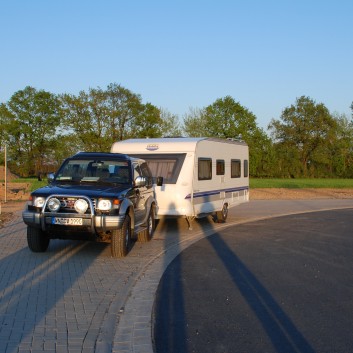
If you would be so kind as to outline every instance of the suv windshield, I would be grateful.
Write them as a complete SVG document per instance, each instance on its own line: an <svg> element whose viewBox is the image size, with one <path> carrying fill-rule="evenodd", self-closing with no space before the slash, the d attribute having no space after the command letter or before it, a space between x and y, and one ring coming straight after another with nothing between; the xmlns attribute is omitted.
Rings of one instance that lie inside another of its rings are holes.
<svg viewBox="0 0 353 353"><path fill-rule="evenodd" d="M131 184L131 178L129 164L127 161L121 160L107 160L79 159L72 159L66 161L59 170L55 177L55 181L93 182L116 183L123 184Z"/></svg>

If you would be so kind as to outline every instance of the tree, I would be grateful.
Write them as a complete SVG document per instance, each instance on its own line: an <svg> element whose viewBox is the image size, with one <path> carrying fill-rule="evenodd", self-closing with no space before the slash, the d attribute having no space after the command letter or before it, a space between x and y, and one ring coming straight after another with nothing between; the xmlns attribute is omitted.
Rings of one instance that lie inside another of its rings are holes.
<svg viewBox="0 0 353 353"><path fill-rule="evenodd" d="M185 114L183 121L183 129L184 133L188 136L197 137L201 137L208 136L207 133L205 126L205 122L203 118L204 114L204 109L193 108L189 108L189 113Z"/></svg>
<svg viewBox="0 0 353 353"><path fill-rule="evenodd" d="M222 138L242 138L247 141L251 140L251 138L258 129L256 123L256 119L255 115L235 101L232 97L226 96L225 98L216 100L213 104L206 107L203 116L207 135Z"/></svg>
<svg viewBox="0 0 353 353"><path fill-rule="evenodd" d="M60 124L60 102L56 96L43 90L37 90L33 87L27 86L26 88L15 93L6 104L1 104L0 112L2 127L6 132L3 137L7 141L9 153L10 165L13 172L17 173L22 176L35 175L43 169L44 165L50 157L53 142Z"/></svg>
<svg viewBox="0 0 353 353"><path fill-rule="evenodd" d="M350 178L353 178L353 122L347 118L347 116L343 114L341 115L336 114L335 118L337 125L337 130L336 137L333 148L328 151L328 153L332 161L332 169L335 176Z"/></svg>
<svg viewBox="0 0 353 353"><path fill-rule="evenodd" d="M308 97L302 96L296 100L295 105L285 108L281 116L280 120L272 120L269 126L277 151L280 151L280 160L286 161L287 167L293 163L295 167L295 160L300 161L300 170L293 168L288 173L293 177L315 175L319 164L323 164L328 165L328 161L325 159L327 150L331 149L335 138L336 128L337 124L326 107L321 103L318 104Z"/></svg>
<svg viewBox="0 0 353 353"><path fill-rule="evenodd" d="M168 136L173 137L182 136L182 131L179 120L178 116L171 113L165 109L160 110L161 114L161 118L163 122L162 125L162 136Z"/></svg>
<svg viewBox="0 0 353 353"><path fill-rule="evenodd" d="M107 151L112 142L107 140L106 136L109 129L108 118L108 110L106 106L106 93L99 88L95 89L90 88L88 93L80 91L78 96L70 94L65 94L61 96L62 105L65 117L63 123L68 127L69 133L72 132L76 137L78 146L77 147L86 151Z"/></svg>
<svg viewBox="0 0 353 353"><path fill-rule="evenodd" d="M163 123L160 110L156 107L149 103L148 103L143 106L143 109L135 119L135 123L132 129L131 133L131 137L146 138L162 137L162 129Z"/></svg>
<svg viewBox="0 0 353 353"><path fill-rule="evenodd" d="M262 129L258 128L256 122L256 116L229 96L224 97L226 98L218 99L212 104L203 109L197 110L192 110L190 114L184 118L184 130L190 136L198 137L202 136L209 137L216 137L225 139L229 138L245 140L249 146L250 162L250 174L254 176L269 176L271 165L271 142Z"/></svg>
<svg viewBox="0 0 353 353"><path fill-rule="evenodd" d="M109 126L112 141L121 140L132 137L136 120L141 115L145 109L140 95L134 93L118 84L113 83L108 86L106 92L107 98L107 102Z"/></svg>
<svg viewBox="0 0 353 353"><path fill-rule="evenodd" d="M7 108L5 104L1 102L0 107L0 165L4 164L4 145L7 144L8 139L6 127L6 120Z"/></svg>
<svg viewBox="0 0 353 353"><path fill-rule="evenodd" d="M90 88L88 93L81 91L78 96L67 94L61 96L64 112L65 110L65 123L77 137L77 139L84 150L89 151L109 151L113 142L133 137L155 137L161 135L163 122L161 118L159 109L149 103L142 104L140 96L117 84L109 84L106 90Z"/></svg>

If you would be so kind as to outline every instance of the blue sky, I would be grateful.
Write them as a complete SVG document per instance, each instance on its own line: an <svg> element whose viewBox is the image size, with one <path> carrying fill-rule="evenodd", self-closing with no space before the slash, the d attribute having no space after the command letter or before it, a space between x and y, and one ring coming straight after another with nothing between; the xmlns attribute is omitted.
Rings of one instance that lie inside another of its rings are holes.
<svg viewBox="0 0 353 353"><path fill-rule="evenodd" d="M217 99L229 95L256 115L258 125L266 129L272 118L279 119L283 109L295 103L296 98L305 95L320 103L324 103L330 111L351 116L350 106L353 101L353 0L320 1L316 0L248 0L202 0L144 0L95 0L0 0L0 102L6 102L17 91L23 89L28 85L55 93L71 93L75 94L90 87L106 88L109 83L117 83L140 95L144 103L149 102L183 118L190 108L202 108L213 103Z"/></svg>

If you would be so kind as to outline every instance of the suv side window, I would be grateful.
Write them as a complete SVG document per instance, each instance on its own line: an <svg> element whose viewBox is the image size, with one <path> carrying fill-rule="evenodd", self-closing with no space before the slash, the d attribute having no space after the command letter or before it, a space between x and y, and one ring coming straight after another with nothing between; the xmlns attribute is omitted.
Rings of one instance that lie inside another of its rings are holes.
<svg viewBox="0 0 353 353"><path fill-rule="evenodd" d="M139 164L135 163L137 164L134 164L134 179L135 181L138 176L142 176L142 172L141 172Z"/></svg>
<svg viewBox="0 0 353 353"><path fill-rule="evenodd" d="M142 175L146 178L147 184L145 185L149 187L152 186L152 175L148 166L146 162L145 162L140 165L142 173Z"/></svg>

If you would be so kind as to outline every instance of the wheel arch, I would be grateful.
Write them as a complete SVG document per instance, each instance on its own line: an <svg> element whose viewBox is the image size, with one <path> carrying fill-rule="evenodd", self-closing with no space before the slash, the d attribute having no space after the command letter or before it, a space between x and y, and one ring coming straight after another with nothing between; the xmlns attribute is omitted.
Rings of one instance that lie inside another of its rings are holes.
<svg viewBox="0 0 353 353"><path fill-rule="evenodd" d="M134 208L133 204L129 199L125 199L120 206L119 214L120 213L122 215L129 215L130 219L130 226L131 230L134 230L135 226L135 221Z"/></svg>

